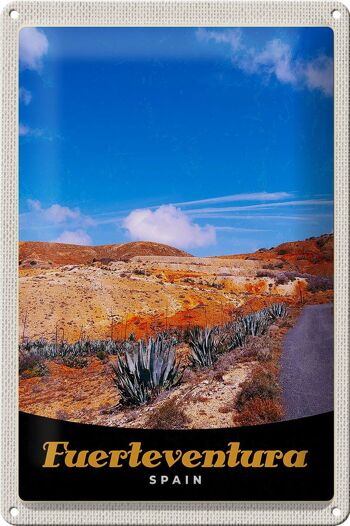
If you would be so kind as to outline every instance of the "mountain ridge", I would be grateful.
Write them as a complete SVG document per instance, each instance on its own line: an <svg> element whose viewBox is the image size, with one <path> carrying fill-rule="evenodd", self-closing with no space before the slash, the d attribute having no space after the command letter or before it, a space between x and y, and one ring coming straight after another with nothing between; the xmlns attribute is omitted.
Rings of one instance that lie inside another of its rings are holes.
<svg viewBox="0 0 350 526"><path fill-rule="evenodd" d="M19 241L19 265L21 268L32 267L48 267L56 265L75 264L90 264L99 261L103 262L120 261L127 261L133 257L138 256L164 256L191 257L191 254L171 246L163 244L145 241L103 245L89 246L50 242L30 241Z"/></svg>

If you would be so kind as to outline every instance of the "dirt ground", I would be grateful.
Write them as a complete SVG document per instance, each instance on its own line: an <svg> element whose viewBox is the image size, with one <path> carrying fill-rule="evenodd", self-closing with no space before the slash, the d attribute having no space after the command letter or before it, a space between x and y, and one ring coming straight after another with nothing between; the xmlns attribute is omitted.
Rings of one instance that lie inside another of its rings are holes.
<svg viewBox="0 0 350 526"><path fill-rule="evenodd" d="M121 427L147 427L146 421L150 414L155 410L167 399L175 397L177 403L182 400L185 405L185 412L188 419L187 428L206 428L231 427L234 398L239 389L239 385L246 379L252 364L239 363L229 366L215 376L215 371L204 370L193 373L172 391L164 393L152 404L137 409L117 407L119 400L119 395L113 381L112 369L110 363L103 363L95 358L90 358L89 366L82 369L72 369L48 360L49 375L22 380L20 384L20 409L38 415L84 423ZM228 400L232 403L232 408L225 413Z"/></svg>
<svg viewBox="0 0 350 526"><path fill-rule="evenodd" d="M185 255L135 255L123 261L85 262L91 255L89 249L84 252L84 262L75 264L21 265L19 269L20 304L19 327L20 340L44 338L53 342L111 338L125 340L133 333L136 338L146 338L168 328L222 325L232 319L278 302L288 303L294 321L296 312L305 304L332 303L333 290L308 290L307 275L280 280L281 273L308 271L314 267L315 275L330 275L332 271L332 240L329 235L307 241L281 245L283 247L241 256L216 258L198 258ZM114 384L111 364L92 357L88 358L88 366L81 369L69 368L55 361L47 361L49 374L41 377L21 378L19 387L20 409L38 415L79 422L112 426L147 427L148 417L154 411L161 410L166 399L185 400L186 427L231 427L234 420L234 401L242 384L255 366L254 357L243 361L232 353L225 353L225 365L219 370L186 373L180 386L141 409L116 408L119 402L118 392ZM277 367L281 349L281 337L287 329L282 327L270 339L270 345L280 346L274 359ZM42 248L39 256L46 255ZM78 258L78 248L73 254Z"/></svg>
<svg viewBox="0 0 350 526"><path fill-rule="evenodd" d="M148 336L160 329L178 326L208 325L221 324L232 318L232 312L238 309L256 309L282 300L293 303L299 301L300 295L306 288L305 279L300 279L277 286L273 277L255 277L262 264L258 261L231 260L208 258L138 257L129 262L113 262L106 265L66 265L50 269L20 269L20 308L19 331L22 338L75 341L83 337L93 339L111 337L124 340L133 332L137 338ZM313 297L319 304L324 299Z"/></svg>
<svg viewBox="0 0 350 526"><path fill-rule="evenodd" d="M116 358L112 356L103 361L93 357L88 358L89 365L81 369L73 369L54 361L46 361L49 372L48 376L21 379L19 388L20 410L47 417L89 424L123 427L146 428L150 426L153 418L170 399L183 409L187 421L183 427L189 429L234 427L235 423L235 401L240 391L241 385L248 377L258 363L249 350L250 346L224 353L219 358L214 367L195 370L188 367L188 346L182 343L177 350L178 360L185 370L181 384L172 390L164 392L155 400L146 406L131 408L121 406L118 391L114 384L111 364ZM271 325L266 336L251 338L250 343L256 349L271 352L271 364L276 365L276 375L280 374L278 364L282 351L284 335L294 325L299 313L299 308L292 308L287 319Z"/></svg>

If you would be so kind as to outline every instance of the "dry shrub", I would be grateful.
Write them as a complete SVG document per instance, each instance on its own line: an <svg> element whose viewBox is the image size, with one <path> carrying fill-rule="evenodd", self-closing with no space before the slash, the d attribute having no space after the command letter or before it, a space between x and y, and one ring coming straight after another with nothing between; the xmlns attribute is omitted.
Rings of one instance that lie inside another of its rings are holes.
<svg viewBox="0 0 350 526"><path fill-rule="evenodd" d="M40 355L34 352L19 352L19 373L22 378L42 377L50 373L49 372L44 360Z"/></svg>
<svg viewBox="0 0 350 526"><path fill-rule="evenodd" d="M233 416L234 424L242 426L249 425L255 425L264 424L281 421L283 419L284 413L283 408L280 402L272 399L254 398L247 402L239 413Z"/></svg>
<svg viewBox="0 0 350 526"><path fill-rule="evenodd" d="M61 363L65 366L71 368L79 369L84 368L88 366L88 362L87 358L75 355L70 355L68 354L60 359Z"/></svg>
<svg viewBox="0 0 350 526"><path fill-rule="evenodd" d="M212 377L214 381L223 381L223 377L226 371L218 369L220 370L215 370L213 371L213 375Z"/></svg>
<svg viewBox="0 0 350 526"><path fill-rule="evenodd" d="M263 375L261 376L267 375L268 377L272 377L272 378L277 386L279 386L278 380L280 372L279 364L274 361L270 361L267 363L257 365L253 371L253 376L257 371L257 375ZM249 377L252 378L252 376Z"/></svg>
<svg viewBox="0 0 350 526"><path fill-rule="evenodd" d="M287 273L283 272L279 272L276 276L275 274L275 283L277 286L280 285L284 285L288 283L289 281L289 277L288 279Z"/></svg>
<svg viewBox="0 0 350 526"><path fill-rule="evenodd" d="M245 362L258 361L264 363L270 361L272 358L272 352L270 349L266 348L255 348L254 347L247 349L243 349L240 353L240 360L241 362Z"/></svg>
<svg viewBox="0 0 350 526"><path fill-rule="evenodd" d="M272 400L275 398L279 397L281 391L276 379L275 368L258 366L253 371L249 378L241 384L241 390L236 400L235 406L238 411L241 411L247 403L253 399L258 398L265 400Z"/></svg>
<svg viewBox="0 0 350 526"><path fill-rule="evenodd" d="M279 272L275 277L275 281L276 285L286 284L290 281L294 281L301 278L306 280L308 285L308 291L313 292L331 290L333 289L333 276L324 276L314 275L306 273L302 273L294 271L290 271L288 272Z"/></svg>
<svg viewBox="0 0 350 526"><path fill-rule="evenodd" d="M231 368L235 365L237 364L237 353L235 349L234 351L232 351L220 354L220 355L217 361L214 366L215 374L224 374L227 370Z"/></svg>
<svg viewBox="0 0 350 526"><path fill-rule="evenodd" d="M322 249L324 245L326 245L330 238L330 236L329 235L325 235L316 240L316 243L319 248Z"/></svg>
<svg viewBox="0 0 350 526"><path fill-rule="evenodd" d="M248 336L243 347L239 354L240 361L253 361L266 362L272 360L272 352L269 346L269 339L266 335L262 337Z"/></svg>
<svg viewBox="0 0 350 526"><path fill-rule="evenodd" d="M108 357L108 353L107 352L103 350L98 350L96 354L96 358L97 358L101 361L106 361Z"/></svg>
<svg viewBox="0 0 350 526"><path fill-rule="evenodd" d="M180 405L174 398L170 398L163 403L157 407L148 415L145 423L147 428L156 429L183 429L189 420L185 414L183 409Z"/></svg>
<svg viewBox="0 0 350 526"><path fill-rule="evenodd" d="M234 405L232 401L226 403L222 406L218 408L218 412L223 414L230 413L233 411L233 405Z"/></svg>
<svg viewBox="0 0 350 526"><path fill-rule="evenodd" d="M198 382L201 376L201 375L200 371L195 370L189 367L185 367L187 368L185 369L182 378L182 382L184 383L188 383L190 384Z"/></svg>
<svg viewBox="0 0 350 526"><path fill-rule="evenodd" d="M262 269L268 269L272 270L274 267L274 265L270 263L268 264L266 264L262 265Z"/></svg>
<svg viewBox="0 0 350 526"><path fill-rule="evenodd" d="M309 275L307 279L308 285L308 289L311 293L312 292L324 291L333 289L333 277L331 276L323 276Z"/></svg>
<svg viewBox="0 0 350 526"><path fill-rule="evenodd" d="M269 278L273 278L275 277L275 273L271 271L265 270L258 270L256 273L256 277L261 278L267 277ZM263 267L264 269L264 266Z"/></svg>

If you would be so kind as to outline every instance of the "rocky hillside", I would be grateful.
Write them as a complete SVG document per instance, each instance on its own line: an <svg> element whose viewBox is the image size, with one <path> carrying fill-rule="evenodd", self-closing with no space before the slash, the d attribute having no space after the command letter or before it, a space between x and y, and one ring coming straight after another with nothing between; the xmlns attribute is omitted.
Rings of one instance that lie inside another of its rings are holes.
<svg viewBox="0 0 350 526"><path fill-rule="evenodd" d="M190 256L190 254L170 246L162 244L150 242L133 242L122 244L118 244L94 246L86 246L58 243L21 241L19 244L19 266L22 268L38 267L43 268L48 268L59 265L80 264L89 264L98 261L105 263L113 261L127 261L136 256Z"/></svg>
<svg viewBox="0 0 350 526"><path fill-rule="evenodd" d="M262 248L252 254L246 254L223 256L220 257L227 259L243 259L264 262L266 266L271 265L275 268L279 265L285 270L291 270L318 275L333 275L333 263L334 243L333 234L325 234L320 236L309 238L305 240L293 242L287 242L271 248Z"/></svg>

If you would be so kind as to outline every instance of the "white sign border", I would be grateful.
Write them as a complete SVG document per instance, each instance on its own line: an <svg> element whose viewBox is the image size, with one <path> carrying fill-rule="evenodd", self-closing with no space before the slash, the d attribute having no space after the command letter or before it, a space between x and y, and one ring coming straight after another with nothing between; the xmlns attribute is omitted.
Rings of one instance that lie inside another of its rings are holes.
<svg viewBox="0 0 350 526"><path fill-rule="evenodd" d="M284 524L289 525L324 524L335 525L343 522L349 512L349 342L348 323L349 301L349 39L349 14L343 3L327 1L261 1L135 1L18 1L5 5L1 14L1 150L0 193L1 219L1 347L0 351L2 383L1 416L2 421L1 442L1 510L4 518L12 524L58 525L113 524L175 525ZM310 503L306 502L96 502L74 502L30 503L21 501L18 496L18 466L17 421L18 417L17 328L18 291L17 286L18 256L18 31L25 26L269 26L324 26L333 28L335 43L335 85L334 100L335 132L334 137L335 241L335 495L331 502ZM16 10L19 15L17 19L10 17L11 10ZM19 511L15 518L9 511L14 507ZM339 11L341 17L333 18L333 10Z"/></svg>

